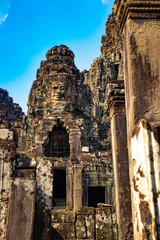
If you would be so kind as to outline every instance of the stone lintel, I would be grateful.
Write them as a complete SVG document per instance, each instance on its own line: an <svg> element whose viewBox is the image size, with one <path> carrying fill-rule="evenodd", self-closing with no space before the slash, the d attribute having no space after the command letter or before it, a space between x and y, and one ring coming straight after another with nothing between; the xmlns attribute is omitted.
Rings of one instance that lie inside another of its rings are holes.
<svg viewBox="0 0 160 240"><path fill-rule="evenodd" d="M110 117L111 118L112 118L114 114L121 113L125 113L125 102L124 85L124 81L120 80L110 82L107 86L107 100L108 106Z"/></svg>
<svg viewBox="0 0 160 240"><path fill-rule="evenodd" d="M157 1L153 0L148 1L146 0L141 1L137 0L116 0L115 3L114 9L117 16L117 21L119 22L120 26L120 32L122 33L125 23L127 18L143 18L147 19L160 18L160 1L158 0Z"/></svg>

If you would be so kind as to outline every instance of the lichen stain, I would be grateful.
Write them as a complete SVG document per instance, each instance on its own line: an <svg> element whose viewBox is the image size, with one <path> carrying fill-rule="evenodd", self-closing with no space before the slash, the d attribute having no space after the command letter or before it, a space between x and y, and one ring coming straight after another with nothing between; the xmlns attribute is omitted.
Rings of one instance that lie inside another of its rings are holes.
<svg viewBox="0 0 160 240"><path fill-rule="evenodd" d="M141 217L142 222L146 227L152 224L152 216L150 211L149 204L147 201L141 201L139 205Z"/></svg>
<svg viewBox="0 0 160 240"><path fill-rule="evenodd" d="M133 177L132 181L133 181L134 190L137 192L138 192L138 185L136 183L136 179L137 181L136 177Z"/></svg>
<svg viewBox="0 0 160 240"><path fill-rule="evenodd" d="M139 232L139 225L137 223L137 232Z"/></svg>
<svg viewBox="0 0 160 240"><path fill-rule="evenodd" d="M130 44L131 56L133 56L132 65L132 69L134 69L135 70L133 78L137 80L132 82L133 86L132 88L133 92L133 95L136 96L134 102L134 108L133 110L135 115L134 120L135 125L140 119L145 118L150 121L155 121L155 116L156 115L152 114L154 106L158 107L158 101L153 103L153 95L158 94L158 90L157 90L159 86L158 75L153 69L151 65L151 61L150 57L151 57L149 53L145 54L144 55L142 50L141 52L141 47L139 43L136 42L135 32L130 37ZM143 101L142 98L142 91L144 95L144 96L148 96L147 98L143 98Z"/></svg>
<svg viewBox="0 0 160 240"><path fill-rule="evenodd" d="M137 171L137 175L139 173L141 177L145 177L145 175L141 169L141 167L140 165Z"/></svg>
<svg viewBox="0 0 160 240"><path fill-rule="evenodd" d="M150 211L149 204L147 201L141 201L139 205L140 213L142 222L144 226L143 231L142 229L143 233L143 239L145 240L145 239L149 240L151 235L151 233L149 227L151 226L152 222L152 216Z"/></svg>
<svg viewBox="0 0 160 240"><path fill-rule="evenodd" d="M146 195L145 195L140 192L139 195L140 199L144 200L144 199Z"/></svg>
<svg viewBox="0 0 160 240"><path fill-rule="evenodd" d="M138 137L140 130L140 126L136 125L135 126L132 132L132 137L136 136L138 139Z"/></svg>

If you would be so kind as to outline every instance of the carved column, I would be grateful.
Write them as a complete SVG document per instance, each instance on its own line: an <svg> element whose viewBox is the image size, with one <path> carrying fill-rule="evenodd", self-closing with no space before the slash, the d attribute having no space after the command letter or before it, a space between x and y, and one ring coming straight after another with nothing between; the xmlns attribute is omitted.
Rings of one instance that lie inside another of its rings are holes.
<svg viewBox="0 0 160 240"><path fill-rule="evenodd" d="M74 129L74 128L70 130L69 138L70 142L70 151L71 153L70 158L73 160L78 160L81 156L81 134L79 128L75 129L77 128Z"/></svg>
<svg viewBox="0 0 160 240"><path fill-rule="evenodd" d="M115 10L120 26L123 39L124 61L124 69L125 91L126 103L127 129L128 145L130 169L130 179L132 198L132 207L134 230L134 238L139 240L152 239L160 239L160 213L159 186L160 181L158 177L160 169L154 166L159 166L157 155L160 141L154 136L153 132L150 128L150 126L160 125L160 110L159 106L160 98L160 28L160 1L132 0L115 0ZM157 135L160 136L159 130Z"/></svg>
<svg viewBox="0 0 160 240"><path fill-rule="evenodd" d="M66 205L69 209L73 209L73 168L71 167L67 167L66 170L66 192L67 190L66 195Z"/></svg>
<svg viewBox="0 0 160 240"><path fill-rule="evenodd" d="M113 81L108 84L108 107L110 115L111 122L112 142L113 163L114 173L115 192L116 204L117 223L118 227L118 235L120 240L127 239L132 239L132 224L131 203L131 199L129 175L129 164L128 157L127 140L126 117L125 101L124 90L124 82L119 80L117 81Z"/></svg>
<svg viewBox="0 0 160 240"><path fill-rule="evenodd" d="M74 199L74 210L78 209L77 208L82 206L82 166L77 164L77 166L75 163L74 168L74 195L73 193Z"/></svg>

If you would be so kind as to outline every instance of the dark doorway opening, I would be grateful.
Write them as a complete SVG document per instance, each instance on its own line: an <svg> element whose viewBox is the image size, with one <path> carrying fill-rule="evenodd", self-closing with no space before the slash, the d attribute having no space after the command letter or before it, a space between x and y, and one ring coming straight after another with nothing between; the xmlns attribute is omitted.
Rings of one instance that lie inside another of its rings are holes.
<svg viewBox="0 0 160 240"><path fill-rule="evenodd" d="M88 187L88 206L91 207L97 207L97 203L105 203L105 187Z"/></svg>
<svg viewBox="0 0 160 240"><path fill-rule="evenodd" d="M115 80L117 80L119 72L119 65L117 64L114 65L115 76Z"/></svg>
<svg viewBox="0 0 160 240"><path fill-rule="evenodd" d="M59 207L61 208L66 206L66 171L64 170L58 169L54 169L54 174L53 191L53 206L58 208Z"/></svg>

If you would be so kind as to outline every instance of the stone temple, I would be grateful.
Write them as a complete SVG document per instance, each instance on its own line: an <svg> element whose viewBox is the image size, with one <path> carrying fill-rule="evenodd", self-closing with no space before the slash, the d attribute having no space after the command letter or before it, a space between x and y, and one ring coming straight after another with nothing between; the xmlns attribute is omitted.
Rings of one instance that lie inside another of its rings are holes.
<svg viewBox="0 0 160 240"><path fill-rule="evenodd" d="M46 60L42 61L35 80L31 88L28 101L28 112L26 116L18 104L14 103L6 90L0 88L0 240L80 240L84 239L97 240L153 240L160 239L160 105L160 95L160 1L132 0L115 0L113 11L105 25L105 36L102 36L101 56L94 60L89 71L80 72L74 64L74 54L66 45L56 46L49 50L46 55Z"/></svg>

